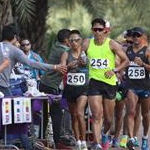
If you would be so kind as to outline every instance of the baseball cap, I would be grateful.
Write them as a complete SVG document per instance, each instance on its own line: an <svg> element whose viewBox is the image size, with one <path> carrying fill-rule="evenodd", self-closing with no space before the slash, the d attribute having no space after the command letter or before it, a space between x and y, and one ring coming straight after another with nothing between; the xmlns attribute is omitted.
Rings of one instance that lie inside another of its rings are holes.
<svg viewBox="0 0 150 150"><path fill-rule="evenodd" d="M105 26L106 28L110 28L110 22L106 20L105 21Z"/></svg>
<svg viewBox="0 0 150 150"><path fill-rule="evenodd" d="M140 27L136 27L132 28L132 33L136 33L135 32L140 34L141 35L142 35L146 32Z"/></svg>

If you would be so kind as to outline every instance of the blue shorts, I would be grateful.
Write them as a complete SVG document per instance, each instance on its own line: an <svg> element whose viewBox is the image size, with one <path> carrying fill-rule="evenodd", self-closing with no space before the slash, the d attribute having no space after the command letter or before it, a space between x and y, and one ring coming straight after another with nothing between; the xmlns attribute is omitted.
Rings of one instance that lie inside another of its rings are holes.
<svg viewBox="0 0 150 150"><path fill-rule="evenodd" d="M131 89L135 95L136 95L140 98L148 98L150 95L150 90L139 90Z"/></svg>

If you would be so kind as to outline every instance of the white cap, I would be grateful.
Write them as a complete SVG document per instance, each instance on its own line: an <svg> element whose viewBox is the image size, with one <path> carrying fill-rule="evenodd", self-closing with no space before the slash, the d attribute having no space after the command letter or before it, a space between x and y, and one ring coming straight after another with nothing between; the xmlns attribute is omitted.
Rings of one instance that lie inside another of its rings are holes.
<svg viewBox="0 0 150 150"><path fill-rule="evenodd" d="M105 22L105 26L106 28L110 28L110 25L109 21L105 20L106 24Z"/></svg>

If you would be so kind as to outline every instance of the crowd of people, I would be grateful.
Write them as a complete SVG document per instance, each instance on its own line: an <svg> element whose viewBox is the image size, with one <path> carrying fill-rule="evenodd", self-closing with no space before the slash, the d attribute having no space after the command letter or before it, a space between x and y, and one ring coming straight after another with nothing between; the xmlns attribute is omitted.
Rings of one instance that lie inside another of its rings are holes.
<svg viewBox="0 0 150 150"><path fill-rule="evenodd" d="M3 27L2 38L0 45L0 90L6 96L14 96L11 86L11 73L17 72L37 81L37 87L39 91L47 94L60 95L66 100L71 117L71 121L73 134L76 140L76 150L88 150L86 139L85 107L89 107L92 115L92 130L93 140L90 146L91 150L108 150L111 146L116 148L119 147L128 148L129 150L133 150L137 147L141 147L141 150L149 150L148 138L150 119L150 81L149 77L150 67L150 50L148 42L148 36L145 30L140 27L134 27L125 31L123 35L123 41L116 41L109 38L109 36L111 29L109 22L100 18L95 18L91 23L91 31L93 35L91 38L83 39L80 31L76 30L62 29L57 32L57 40L51 49L49 60L47 64L43 62L42 58L31 49L32 46L30 40L26 38L17 39L17 35L14 28L10 26ZM72 149L61 142L61 125L63 113L62 114L61 100L53 101L51 105L46 102L44 104L44 122L43 126L44 130L44 138L48 122L48 109L50 106L50 115L52 119L53 135L54 142L57 149ZM20 137L22 142L23 147L27 150L33 150L32 144L29 139L28 134L23 132L9 133L9 125L8 127L8 135L14 135L10 138ZM39 120L40 118L33 117L34 126L39 134L40 125ZM138 135L141 121L142 120L143 133L141 146L140 144ZM14 124L14 128L22 127L26 126L26 124ZM19 95L23 95L24 89L20 87L21 91ZM123 127L123 134L120 133ZM59 87L63 84L63 88Z"/></svg>

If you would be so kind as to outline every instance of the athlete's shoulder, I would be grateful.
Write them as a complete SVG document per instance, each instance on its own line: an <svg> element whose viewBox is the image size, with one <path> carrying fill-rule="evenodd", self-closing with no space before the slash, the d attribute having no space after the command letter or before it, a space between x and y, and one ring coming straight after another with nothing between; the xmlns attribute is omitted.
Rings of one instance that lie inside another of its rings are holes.
<svg viewBox="0 0 150 150"><path fill-rule="evenodd" d="M149 53L150 51L150 47L147 47L146 51L147 50Z"/></svg>
<svg viewBox="0 0 150 150"><path fill-rule="evenodd" d="M147 47L146 51L146 55L150 56L150 47Z"/></svg>
<svg viewBox="0 0 150 150"><path fill-rule="evenodd" d="M122 49L121 43L120 45L117 41L116 41L112 39L109 39L109 41L110 49L114 50L120 48L118 49Z"/></svg>
<svg viewBox="0 0 150 150"><path fill-rule="evenodd" d="M88 48L91 40L90 38L87 38L83 39L82 49L83 51L87 51Z"/></svg>

